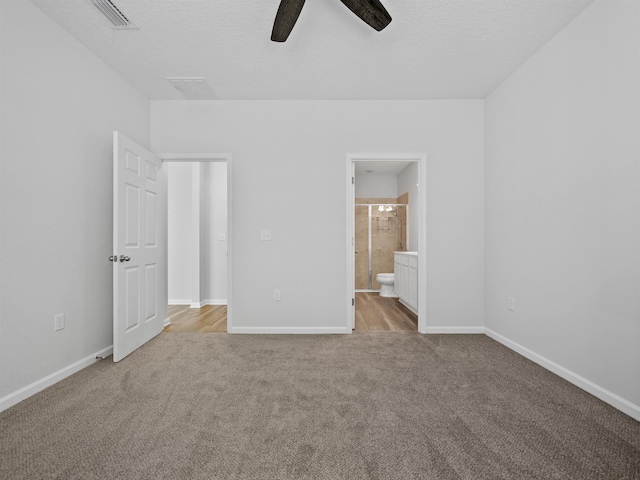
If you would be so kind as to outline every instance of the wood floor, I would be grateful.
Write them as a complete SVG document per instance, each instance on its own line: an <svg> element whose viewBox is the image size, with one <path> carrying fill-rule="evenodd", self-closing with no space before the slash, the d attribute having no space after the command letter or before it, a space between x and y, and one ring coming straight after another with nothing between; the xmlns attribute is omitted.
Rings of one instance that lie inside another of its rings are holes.
<svg viewBox="0 0 640 480"><path fill-rule="evenodd" d="M417 331L418 317L412 312L399 302L398 298L390 298L380 297L379 293L375 292L356 292L355 331L388 331L411 330Z"/></svg>
<svg viewBox="0 0 640 480"><path fill-rule="evenodd" d="M382 297L376 292L356 292L355 331L391 331L410 330L417 331L418 319L416 315L401 304L397 298L388 298ZM168 332L197 332L202 333L227 332L227 307L208 305L201 308L191 308L187 305L170 305L168 308L169 318L171 322L163 331Z"/></svg>
<svg viewBox="0 0 640 480"><path fill-rule="evenodd" d="M166 332L173 332L180 333L189 332L210 333L227 331L227 307L223 305L207 305L201 308L191 308L187 305L169 305L168 312L171 323L163 329Z"/></svg>

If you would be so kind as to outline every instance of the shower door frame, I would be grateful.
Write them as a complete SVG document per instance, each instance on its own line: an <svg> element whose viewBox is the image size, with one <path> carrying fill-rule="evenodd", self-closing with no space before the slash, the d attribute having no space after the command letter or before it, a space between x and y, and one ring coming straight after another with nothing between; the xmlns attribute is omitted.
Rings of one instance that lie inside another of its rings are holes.
<svg viewBox="0 0 640 480"><path fill-rule="evenodd" d="M368 207L368 247L367 251L368 271L368 289L359 289L354 287L356 292L374 292L379 290L373 290L373 258L372 225L372 217L373 207L384 205L385 206L399 207L402 206L406 208L406 214L407 218L405 228L408 230L409 208L409 204L393 203L380 203L364 204L354 203L354 207ZM354 247L355 245L355 229L354 231ZM404 236L408 235L408 231ZM405 248L406 246L406 240L405 242Z"/></svg>
<svg viewBox="0 0 640 480"><path fill-rule="evenodd" d="M347 233L346 242L347 270L345 308L346 306L346 326L347 332L351 333L355 325L355 204L355 162L362 161L372 162L385 161L417 162L418 166L418 242L418 283L419 287L418 296L418 333L427 334L427 320L426 316L427 308L427 224L426 220L427 204L427 160L426 153L347 153L346 158L346 229Z"/></svg>

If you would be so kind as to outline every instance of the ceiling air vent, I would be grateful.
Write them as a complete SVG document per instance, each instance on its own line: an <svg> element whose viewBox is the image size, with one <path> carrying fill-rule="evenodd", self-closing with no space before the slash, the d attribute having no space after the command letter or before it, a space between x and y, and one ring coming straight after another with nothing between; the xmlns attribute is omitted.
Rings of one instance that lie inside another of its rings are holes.
<svg viewBox="0 0 640 480"><path fill-rule="evenodd" d="M212 87L209 85L204 77L167 77L167 79L181 94L185 99L192 100L205 100L216 99L215 93Z"/></svg>
<svg viewBox="0 0 640 480"><path fill-rule="evenodd" d="M126 15L122 12L120 8L114 4L111 0L91 0L92 4L106 17L114 26L114 28L122 29L131 28L136 28Z"/></svg>

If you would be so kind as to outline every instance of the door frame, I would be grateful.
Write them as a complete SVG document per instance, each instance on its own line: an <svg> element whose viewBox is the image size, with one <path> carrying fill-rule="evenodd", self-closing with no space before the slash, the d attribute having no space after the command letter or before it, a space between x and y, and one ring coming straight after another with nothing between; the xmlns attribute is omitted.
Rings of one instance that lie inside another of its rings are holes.
<svg viewBox="0 0 640 480"><path fill-rule="evenodd" d="M211 162L226 163L227 167L227 230L226 234L227 240L227 333L233 333L232 297L232 244L232 223L232 155L229 153L199 153L195 154L173 153L158 154L164 164L168 162ZM165 200L163 204L162 221L163 236L168 239L168 210L167 195L165 195ZM164 284L164 297L163 301L168 302L168 272L165 267ZM163 261L168 266L168 242L164 242ZM167 169L163 167L163 179L165 192L167 188ZM169 318L166 318L165 323L169 323Z"/></svg>
<svg viewBox="0 0 640 480"><path fill-rule="evenodd" d="M347 153L346 158L346 229L347 233L346 242L347 272L346 286L347 290L346 301L346 326L348 333L352 332L355 325L355 308L354 304L355 294L355 255L354 251L355 231L355 162L362 161L372 162L383 161L418 162L418 190L419 194L418 205L419 210L418 243L418 282L419 286L418 297L418 333L427 333L427 183L427 158L425 153Z"/></svg>

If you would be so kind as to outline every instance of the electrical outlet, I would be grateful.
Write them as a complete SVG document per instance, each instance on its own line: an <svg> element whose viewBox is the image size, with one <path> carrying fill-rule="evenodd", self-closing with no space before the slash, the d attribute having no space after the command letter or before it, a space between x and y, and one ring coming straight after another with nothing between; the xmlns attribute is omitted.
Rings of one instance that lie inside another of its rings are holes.
<svg viewBox="0 0 640 480"><path fill-rule="evenodd" d="M224 233L219 233L218 236L218 240L221 241L225 241L226 239L226 234Z"/></svg>
<svg viewBox="0 0 640 480"><path fill-rule="evenodd" d="M281 301L281 294L280 290L274 290L274 300L277 301Z"/></svg>
<svg viewBox="0 0 640 480"><path fill-rule="evenodd" d="M271 241L271 230L265 229L261 231L261 240L264 241Z"/></svg>
<svg viewBox="0 0 640 480"><path fill-rule="evenodd" d="M64 329L65 325L65 316L63 312L62 314L58 314L54 316L54 331L58 331Z"/></svg>
<svg viewBox="0 0 640 480"><path fill-rule="evenodd" d="M508 310L513 311L515 310L515 298L511 297L508 297L507 304L507 306Z"/></svg>

